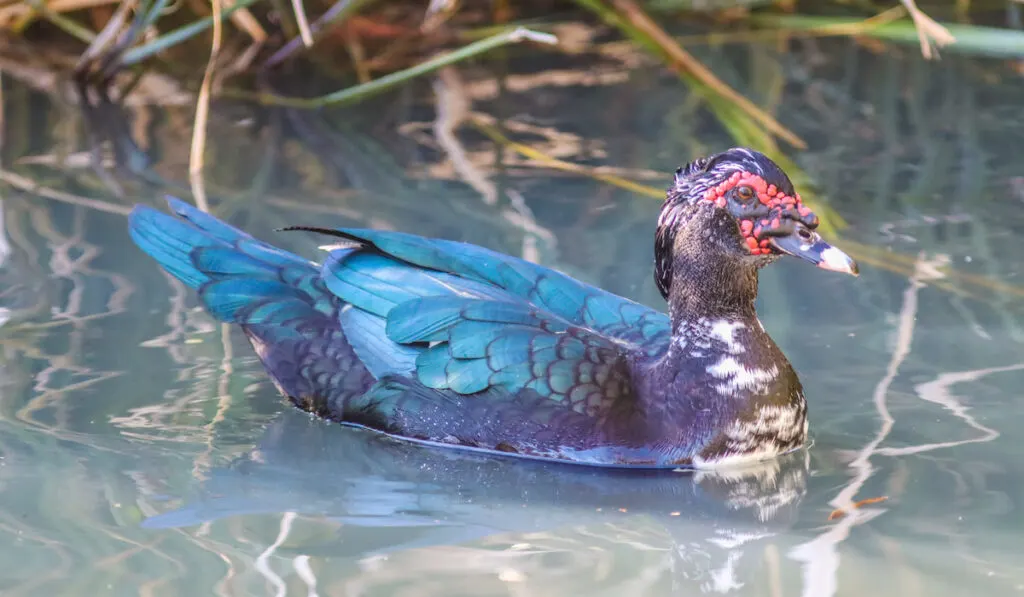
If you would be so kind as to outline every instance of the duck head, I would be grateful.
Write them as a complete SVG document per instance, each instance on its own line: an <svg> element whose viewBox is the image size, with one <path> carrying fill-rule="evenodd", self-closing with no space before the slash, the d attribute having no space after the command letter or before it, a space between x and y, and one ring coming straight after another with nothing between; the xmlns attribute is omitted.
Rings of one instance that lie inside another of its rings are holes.
<svg viewBox="0 0 1024 597"><path fill-rule="evenodd" d="M677 170L659 217L655 243L656 281L662 294L667 298L682 254L701 255L707 260L715 259L725 267L747 270L760 268L784 255L794 256L824 269L858 276L858 265L844 252L825 241L816 231L820 220L802 201L785 172L764 154L747 148L733 148L714 155L697 159Z"/></svg>

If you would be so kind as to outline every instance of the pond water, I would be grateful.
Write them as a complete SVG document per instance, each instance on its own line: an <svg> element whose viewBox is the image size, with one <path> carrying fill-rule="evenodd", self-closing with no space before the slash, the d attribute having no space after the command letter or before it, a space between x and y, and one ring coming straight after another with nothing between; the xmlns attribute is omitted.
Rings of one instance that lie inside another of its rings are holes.
<svg viewBox="0 0 1024 597"><path fill-rule="evenodd" d="M868 50L846 40L819 40L779 55L771 45L694 50L718 73L808 141L808 150L782 149L816 184L815 202L831 207L847 226L828 236L860 260L861 277L835 276L789 259L763 272L759 307L763 322L800 372L809 402L813 446L745 475L632 475L471 456L410 446L310 418L282 402L237 330L225 331L129 240L123 213L135 201L158 204L164 191L187 197L191 105L172 94L141 91L123 106L93 104L89 115L63 91L5 75L2 217L0 290L0 594L15 595L341 595L349 596L566 595L1024 595L1024 401L1024 268L1018 235L1024 233L1024 81L1003 61L946 54L941 62L924 62L913 47ZM539 261L648 304L660 304L651 276L652 236L659 200L577 173L555 171L495 143L474 122L498 126L505 136L554 156L661 190L676 165L734 144L706 106L663 69L619 44L573 56L527 47L428 78L358 106L313 113L218 104L211 115L206 191L215 214L313 259L318 239L272 230L285 224L372 226L469 241ZM338 86L307 76L295 93ZM838 507L863 500L858 510L830 515Z"/></svg>

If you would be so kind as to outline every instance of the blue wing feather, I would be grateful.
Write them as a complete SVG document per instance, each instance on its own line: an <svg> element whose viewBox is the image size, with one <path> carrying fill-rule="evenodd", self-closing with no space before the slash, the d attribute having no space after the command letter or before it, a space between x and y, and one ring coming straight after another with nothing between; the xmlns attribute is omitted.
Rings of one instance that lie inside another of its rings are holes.
<svg viewBox="0 0 1024 597"><path fill-rule="evenodd" d="M167 196L166 201L173 212L191 224L193 228L203 232L207 236L211 237L225 244L233 244L241 240L254 240L252 236L236 228L225 223L218 219L175 197ZM172 218L167 218L167 223L172 221L178 222Z"/></svg>
<svg viewBox="0 0 1024 597"><path fill-rule="evenodd" d="M397 232L346 228L337 230L341 235L370 244L382 253L413 265L455 275L461 278L460 285L472 281L492 285L519 299L524 299L574 324L588 327L595 331L642 347L646 353L653 355L665 349L669 343L670 322L665 314L635 302L581 282L554 270L514 257L471 244L428 238Z"/></svg>
<svg viewBox="0 0 1024 597"><path fill-rule="evenodd" d="M342 310L339 316L340 324L354 351L373 376L378 379L388 375L405 375L412 374L415 368L416 359L423 350L420 348L405 346L388 338L385 332L385 319L354 307L349 307Z"/></svg>
<svg viewBox="0 0 1024 597"><path fill-rule="evenodd" d="M293 321L313 317L320 315L311 305L306 296L292 287L275 280L240 278L228 278L207 283L200 288L200 296L206 308L218 319L225 322L234 323L269 325L269 324L286 325Z"/></svg>
<svg viewBox="0 0 1024 597"><path fill-rule="evenodd" d="M499 288L440 271L423 269L397 259L374 253L331 252L323 266L321 274L327 288L343 301L380 316L385 316L390 309L398 304L415 298L448 295L498 299L512 299L511 295Z"/></svg>
<svg viewBox="0 0 1024 597"><path fill-rule="evenodd" d="M527 389L549 399L565 403L568 408L595 416L618 400L628 400L630 385L629 350L614 340L602 337L591 330L570 324L523 302L513 303L450 296L416 299L403 303L388 313L386 330L389 339L399 343L431 342L435 344L420 354L416 361L416 371L420 382L431 388L469 395L499 386L511 394ZM601 379L602 392L571 393L576 386L592 386L596 377Z"/></svg>

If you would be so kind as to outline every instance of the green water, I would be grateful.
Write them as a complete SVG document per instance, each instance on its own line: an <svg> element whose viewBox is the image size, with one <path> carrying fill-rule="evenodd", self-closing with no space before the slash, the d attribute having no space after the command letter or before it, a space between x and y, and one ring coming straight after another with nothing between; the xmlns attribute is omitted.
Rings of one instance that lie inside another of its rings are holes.
<svg viewBox="0 0 1024 597"><path fill-rule="evenodd" d="M76 104L5 75L3 167L47 188L39 194L2 186L0 275L0 595L74 595L615 596L716 594L893 596L1024 595L1024 407L1024 267L1019 236L1024 230L1024 83L1005 62L945 55L941 63L925 63L908 47L877 56L843 40L824 40L778 55L769 46L700 51L717 72L803 137L808 151L785 150L819 184L817 202L829 204L847 223L836 243L859 258L862 275L855 280L789 261L773 265L761 276L761 319L801 373L810 405L813 447L744 477L632 476L461 455L399 444L311 419L281 401L238 332L226 333L129 241L122 211L137 200L156 204L164 191L186 196L190 108L144 101L83 116ZM272 231L285 224L374 226L469 241L540 261L649 304L659 304L651 275L652 234L659 201L585 177L545 169L489 141L471 125L445 127L460 106L517 140L574 163L617 167L621 176L662 189L672 169L691 158L733 144L708 111L665 71L629 55L557 57L538 48L444 73L358 107L307 114L218 105L211 118L206 191L217 215L312 259L318 239ZM100 137L118 142L103 146L108 166L97 171L86 153ZM843 503L884 496L846 516L828 518Z"/></svg>

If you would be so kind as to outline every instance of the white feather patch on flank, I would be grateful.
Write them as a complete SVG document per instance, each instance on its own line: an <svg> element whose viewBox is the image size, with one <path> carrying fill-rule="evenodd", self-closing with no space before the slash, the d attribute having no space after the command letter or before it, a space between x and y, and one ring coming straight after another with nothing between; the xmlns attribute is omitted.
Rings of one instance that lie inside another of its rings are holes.
<svg viewBox="0 0 1024 597"><path fill-rule="evenodd" d="M803 426L800 420L803 409L794 405L766 405L758 409L757 417L751 420L743 420L735 421L723 431L727 439L738 448L742 448L744 444L751 444L755 441L760 441L756 436L770 436L783 443L789 443L797 439L803 432Z"/></svg>
<svg viewBox="0 0 1024 597"><path fill-rule="evenodd" d="M746 391L758 393L763 393L767 391L772 381L780 374L777 365L773 365L767 369L749 368L742 364L731 356L724 356L706 369L712 376L726 381L716 387L721 394L731 395L741 391Z"/></svg>
<svg viewBox="0 0 1024 597"><path fill-rule="evenodd" d="M757 417L751 420L736 420L722 431L727 447L725 452L719 456L706 459L696 456L693 460L693 465L698 468L727 467L744 465L776 457L781 453L780 446L790 446L795 443L801 443L806 436L806 426L805 409L799 405L765 405L758 410ZM773 437L773 441L765 440Z"/></svg>

